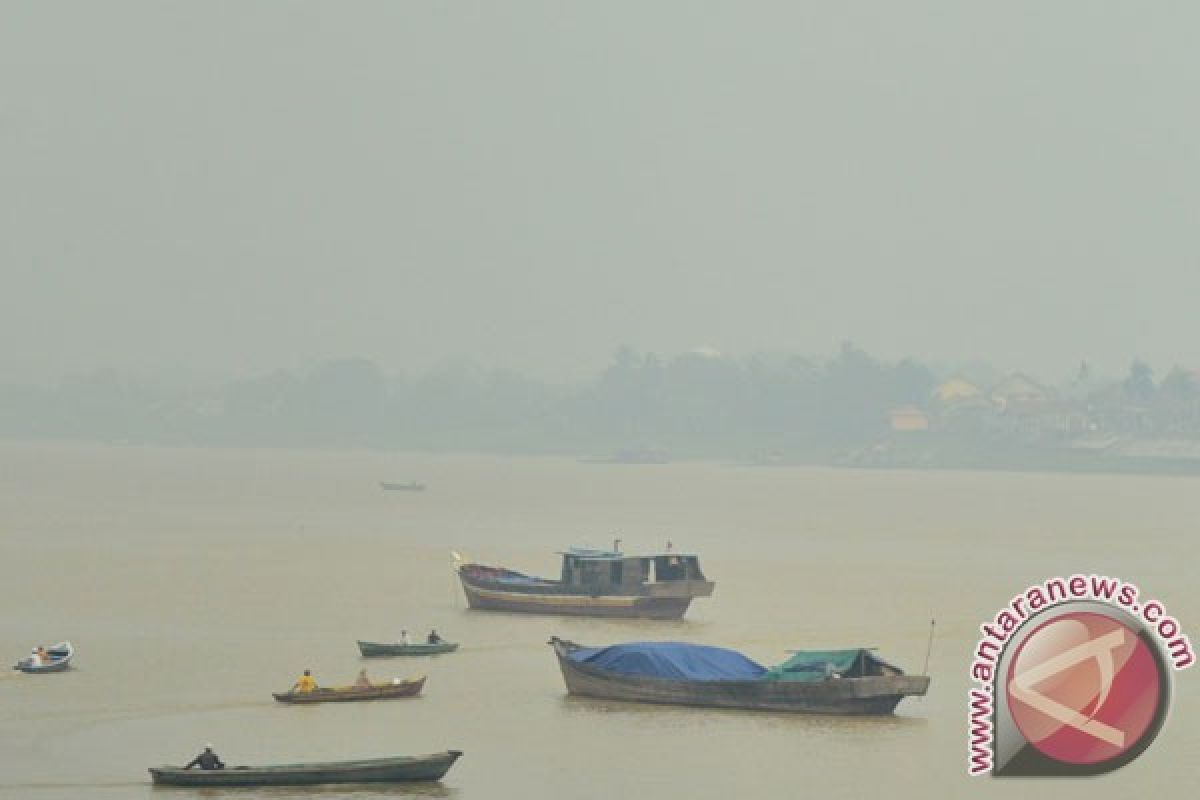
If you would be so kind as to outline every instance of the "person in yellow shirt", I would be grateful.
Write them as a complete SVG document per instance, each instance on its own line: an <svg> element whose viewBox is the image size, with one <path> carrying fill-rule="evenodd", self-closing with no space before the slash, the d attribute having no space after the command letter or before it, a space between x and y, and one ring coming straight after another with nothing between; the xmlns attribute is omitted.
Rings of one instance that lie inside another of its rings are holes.
<svg viewBox="0 0 1200 800"><path fill-rule="evenodd" d="M311 675L310 670L306 669L292 687L292 691L296 693L310 693L318 688L317 682Z"/></svg>

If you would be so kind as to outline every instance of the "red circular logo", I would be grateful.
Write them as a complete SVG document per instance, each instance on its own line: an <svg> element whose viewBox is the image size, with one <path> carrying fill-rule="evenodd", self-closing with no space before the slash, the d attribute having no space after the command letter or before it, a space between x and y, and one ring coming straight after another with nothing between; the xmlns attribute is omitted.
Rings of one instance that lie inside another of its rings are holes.
<svg viewBox="0 0 1200 800"><path fill-rule="evenodd" d="M1071 612L1057 616L1038 627L1021 643L1009 667L1005 688L1012 719L1026 740L1047 757L1066 764L1091 765L1117 758L1135 748L1148 733L1152 736L1160 705L1166 697L1158 662L1146 642L1135 631L1117 619L1095 612Z"/></svg>

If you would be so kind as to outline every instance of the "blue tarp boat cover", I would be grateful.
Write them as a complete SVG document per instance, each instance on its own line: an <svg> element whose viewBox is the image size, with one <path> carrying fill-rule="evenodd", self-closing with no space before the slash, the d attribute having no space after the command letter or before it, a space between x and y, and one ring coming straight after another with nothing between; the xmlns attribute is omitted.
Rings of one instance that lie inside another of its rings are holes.
<svg viewBox="0 0 1200 800"><path fill-rule="evenodd" d="M758 679L766 673L766 669L738 652L716 647L674 642L638 642L622 644L601 648L584 648L571 652L568 657L573 661L628 675L684 680L706 681Z"/></svg>

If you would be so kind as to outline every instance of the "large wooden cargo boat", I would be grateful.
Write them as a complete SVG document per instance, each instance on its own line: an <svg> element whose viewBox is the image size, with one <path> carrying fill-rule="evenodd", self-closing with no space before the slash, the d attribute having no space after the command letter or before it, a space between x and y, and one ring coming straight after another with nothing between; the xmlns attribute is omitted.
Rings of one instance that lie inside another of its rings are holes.
<svg viewBox="0 0 1200 800"><path fill-rule="evenodd" d="M589 648L554 637L551 641L569 694L622 701L757 710L856 715L890 715L904 697L925 695L929 685L929 676L911 676L865 649L829 651L798 651L784 664L766 669L733 651L703 646L656 642Z"/></svg>
<svg viewBox="0 0 1200 800"><path fill-rule="evenodd" d="M476 564L461 564L458 572L470 609L584 616L677 619L685 614L693 598L711 596L715 586L702 573L697 555L670 552L632 556L620 552L574 548L562 553L561 577L557 580L534 577L505 568Z"/></svg>
<svg viewBox="0 0 1200 800"><path fill-rule="evenodd" d="M352 761L294 764L252 767L231 767L216 770L184 769L180 767L166 766L149 769L153 783L180 786L245 786L304 785L346 783L390 783L440 780L461 755L461 751L452 750L432 755L396 757Z"/></svg>

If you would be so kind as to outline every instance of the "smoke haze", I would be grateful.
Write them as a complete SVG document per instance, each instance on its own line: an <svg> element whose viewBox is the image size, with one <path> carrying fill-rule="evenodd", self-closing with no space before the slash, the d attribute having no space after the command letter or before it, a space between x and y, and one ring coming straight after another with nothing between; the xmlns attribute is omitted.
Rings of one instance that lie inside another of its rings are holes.
<svg viewBox="0 0 1200 800"><path fill-rule="evenodd" d="M103 367L243 374L355 355L390 371L422 370L456 357L556 381L586 378L607 362L619 344L670 354L704 346L737 355L772 349L825 354L847 338L884 358L953 362L976 358L1061 378L1085 358L1118 375L1136 355L1163 366L1200 363L1196 229L1200 172L1195 7L1018 3L990 9L957 3L859 4L652 4L142 3L6 4L0 35L0 372L15 380L40 380Z"/></svg>

